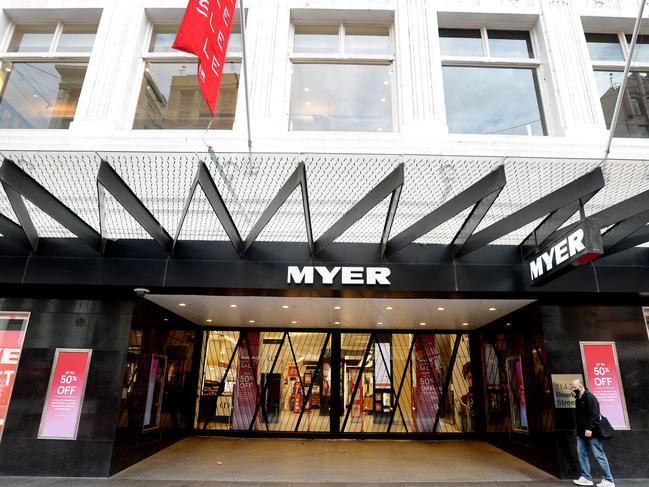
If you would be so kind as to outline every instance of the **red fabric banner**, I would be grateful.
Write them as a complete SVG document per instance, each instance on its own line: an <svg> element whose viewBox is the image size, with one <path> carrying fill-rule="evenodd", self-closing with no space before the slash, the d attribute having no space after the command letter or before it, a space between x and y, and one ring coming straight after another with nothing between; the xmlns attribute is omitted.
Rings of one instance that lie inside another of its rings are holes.
<svg viewBox="0 0 649 487"><path fill-rule="evenodd" d="M259 390L256 373L258 369L259 362L260 338L260 332L242 332L238 353L238 363L234 393L233 411L231 428L234 430L248 430L254 418L259 396Z"/></svg>
<svg viewBox="0 0 649 487"><path fill-rule="evenodd" d="M215 113L219 90L236 4L236 0L190 0L172 47L178 50L193 54L198 57L198 79L201 91L212 115Z"/></svg>
<svg viewBox="0 0 649 487"><path fill-rule="evenodd" d="M438 386L440 379L440 372L438 368L438 359L435 346L436 338L435 334L424 334L422 335L415 335L415 358L416 380L416 392L415 403L416 411L415 424L417 432L433 432L435 420L439 406L439 399Z"/></svg>

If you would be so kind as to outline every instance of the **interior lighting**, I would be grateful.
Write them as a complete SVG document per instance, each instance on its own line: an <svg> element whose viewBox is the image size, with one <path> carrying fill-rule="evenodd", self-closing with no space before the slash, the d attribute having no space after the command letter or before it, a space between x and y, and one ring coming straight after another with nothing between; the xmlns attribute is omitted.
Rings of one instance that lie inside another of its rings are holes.
<svg viewBox="0 0 649 487"><path fill-rule="evenodd" d="M377 322L377 325L383 325L383 322Z"/></svg>
<svg viewBox="0 0 649 487"><path fill-rule="evenodd" d="M304 90L305 92L309 92L310 90L310 88L309 87L305 87Z"/></svg>
<svg viewBox="0 0 649 487"><path fill-rule="evenodd" d="M168 322L168 318L164 318L163 320L164 322Z"/></svg>
<svg viewBox="0 0 649 487"><path fill-rule="evenodd" d="M420 322L419 325L422 326L426 326L426 323L424 322Z"/></svg>
<svg viewBox="0 0 649 487"><path fill-rule="evenodd" d="M237 305L235 304L230 304L230 306L229 304L230 308L237 308Z"/></svg>
<svg viewBox="0 0 649 487"><path fill-rule="evenodd" d="M292 324L296 324L299 322L295 321L291 321Z"/></svg>
<svg viewBox="0 0 649 487"><path fill-rule="evenodd" d="M282 305L283 310L284 309L288 309L290 307L287 305Z"/></svg>
<svg viewBox="0 0 649 487"><path fill-rule="evenodd" d="M340 325L340 322L339 321L335 321L334 324L336 325Z"/></svg>
<svg viewBox="0 0 649 487"><path fill-rule="evenodd" d="M249 320L248 322L252 324L255 323L255 320Z"/></svg>
<svg viewBox="0 0 649 487"><path fill-rule="evenodd" d="M489 311L495 311L498 310L494 307L491 307L490 306Z"/></svg>
<svg viewBox="0 0 649 487"><path fill-rule="evenodd" d="M460 325L464 327L469 326L469 324L470 323L465 322Z"/></svg>
<svg viewBox="0 0 649 487"><path fill-rule="evenodd" d="M308 107L309 105L310 107L311 103L310 101L306 101L305 103Z"/></svg>
<svg viewBox="0 0 649 487"><path fill-rule="evenodd" d="M179 303L179 307L185 307L188 305L185 303Z"/></svg>
<svg viewBox="0 0 649 487"><path fill-rule="evenodd" d="M340 306L334 306L334 308L332 309L339 310L342 308Z"/></svg>
<svg viewBox="0 0 649 487"><path fill-rule="evenodd" d="M393 307L392 306L388 306L384 309L389 310L393 310Z"/></svg>
<svg viewBox="0 0 649 487"><path fill-rule="evenodd" d="M443 311L446 309L443 307L438 307L437 310L439 311Z"/></svg>
<svg viewBox="0 0 649 487"><path fill-rule="evenodd" d="M389 85L389 81L387 80L385 80L384 83L384 85L387 85L385 86Z"/></svg>
<svg viewBox="0 0 649 487"><path fill-rule="evenodd" d="M386 101L386 98L382 98L379 100L383 103L387 102Z"/></svg>
<svg viewBox="0 0 649 487"><path fill-rule="evenodd" d="M207 319L206 322L208 323L212 323L213 320L211 319Z"/></svg>

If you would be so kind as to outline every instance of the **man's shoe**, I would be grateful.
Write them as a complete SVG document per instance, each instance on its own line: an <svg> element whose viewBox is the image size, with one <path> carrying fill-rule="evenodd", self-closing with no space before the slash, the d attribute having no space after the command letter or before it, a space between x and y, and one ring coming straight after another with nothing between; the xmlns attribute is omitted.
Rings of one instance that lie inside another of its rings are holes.
<svg viewBox="0 0 649 487"><path fill-rule="evenodd" d="M598 483L597 486L598 487L615 487L615 486L614 482L609 481L605 479L601 481L603 482Z"/></svg>
<svg viewBox="0 0 649 487"><path fill-rule="evenodd" d="M582 476L580 476L580 478L576 480L572 480L575 485L584 486L592 486L595 484L591 481L593 480L589 480Z"/></svg>

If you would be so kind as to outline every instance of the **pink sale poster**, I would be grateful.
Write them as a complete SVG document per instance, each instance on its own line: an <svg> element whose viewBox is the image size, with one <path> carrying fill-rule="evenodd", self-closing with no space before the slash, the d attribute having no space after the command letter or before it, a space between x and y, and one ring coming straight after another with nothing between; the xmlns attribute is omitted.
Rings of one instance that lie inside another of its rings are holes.
<svg viewBox="0 0 649 487"><path fill-rule="evenodd" d="M76 439L78 427L85 391L87 377L92 351L84 350L57 349L52 370L48 392L40 425L39 434L39 439L65 439L72 440Z"/></svg>
<svg viewBox="0 0 649 487"><path fill-rule="evenodd" d="M623 389L620 376L615 343L611 342L581 342L582 360L588 389L596 396L599 402L601 414L606 417L615 429L629 429L629 424Z"/></svg>

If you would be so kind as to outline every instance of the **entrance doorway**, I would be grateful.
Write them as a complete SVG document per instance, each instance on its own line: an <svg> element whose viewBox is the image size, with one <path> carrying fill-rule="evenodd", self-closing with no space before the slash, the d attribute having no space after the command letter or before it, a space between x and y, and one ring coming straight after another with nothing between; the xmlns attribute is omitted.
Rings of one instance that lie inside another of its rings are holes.
<svg viewBox="0 0 649 487"><path fill-rule="evenodd" d="M319 332L290 330L213 330L205 332L199 399L195 427L202 432L256 432L354 436L377 435L414 435L465 434L474 433L472 377L473 373L470 356L469 335L461 333L344 332L337 330Z"/></svg>

